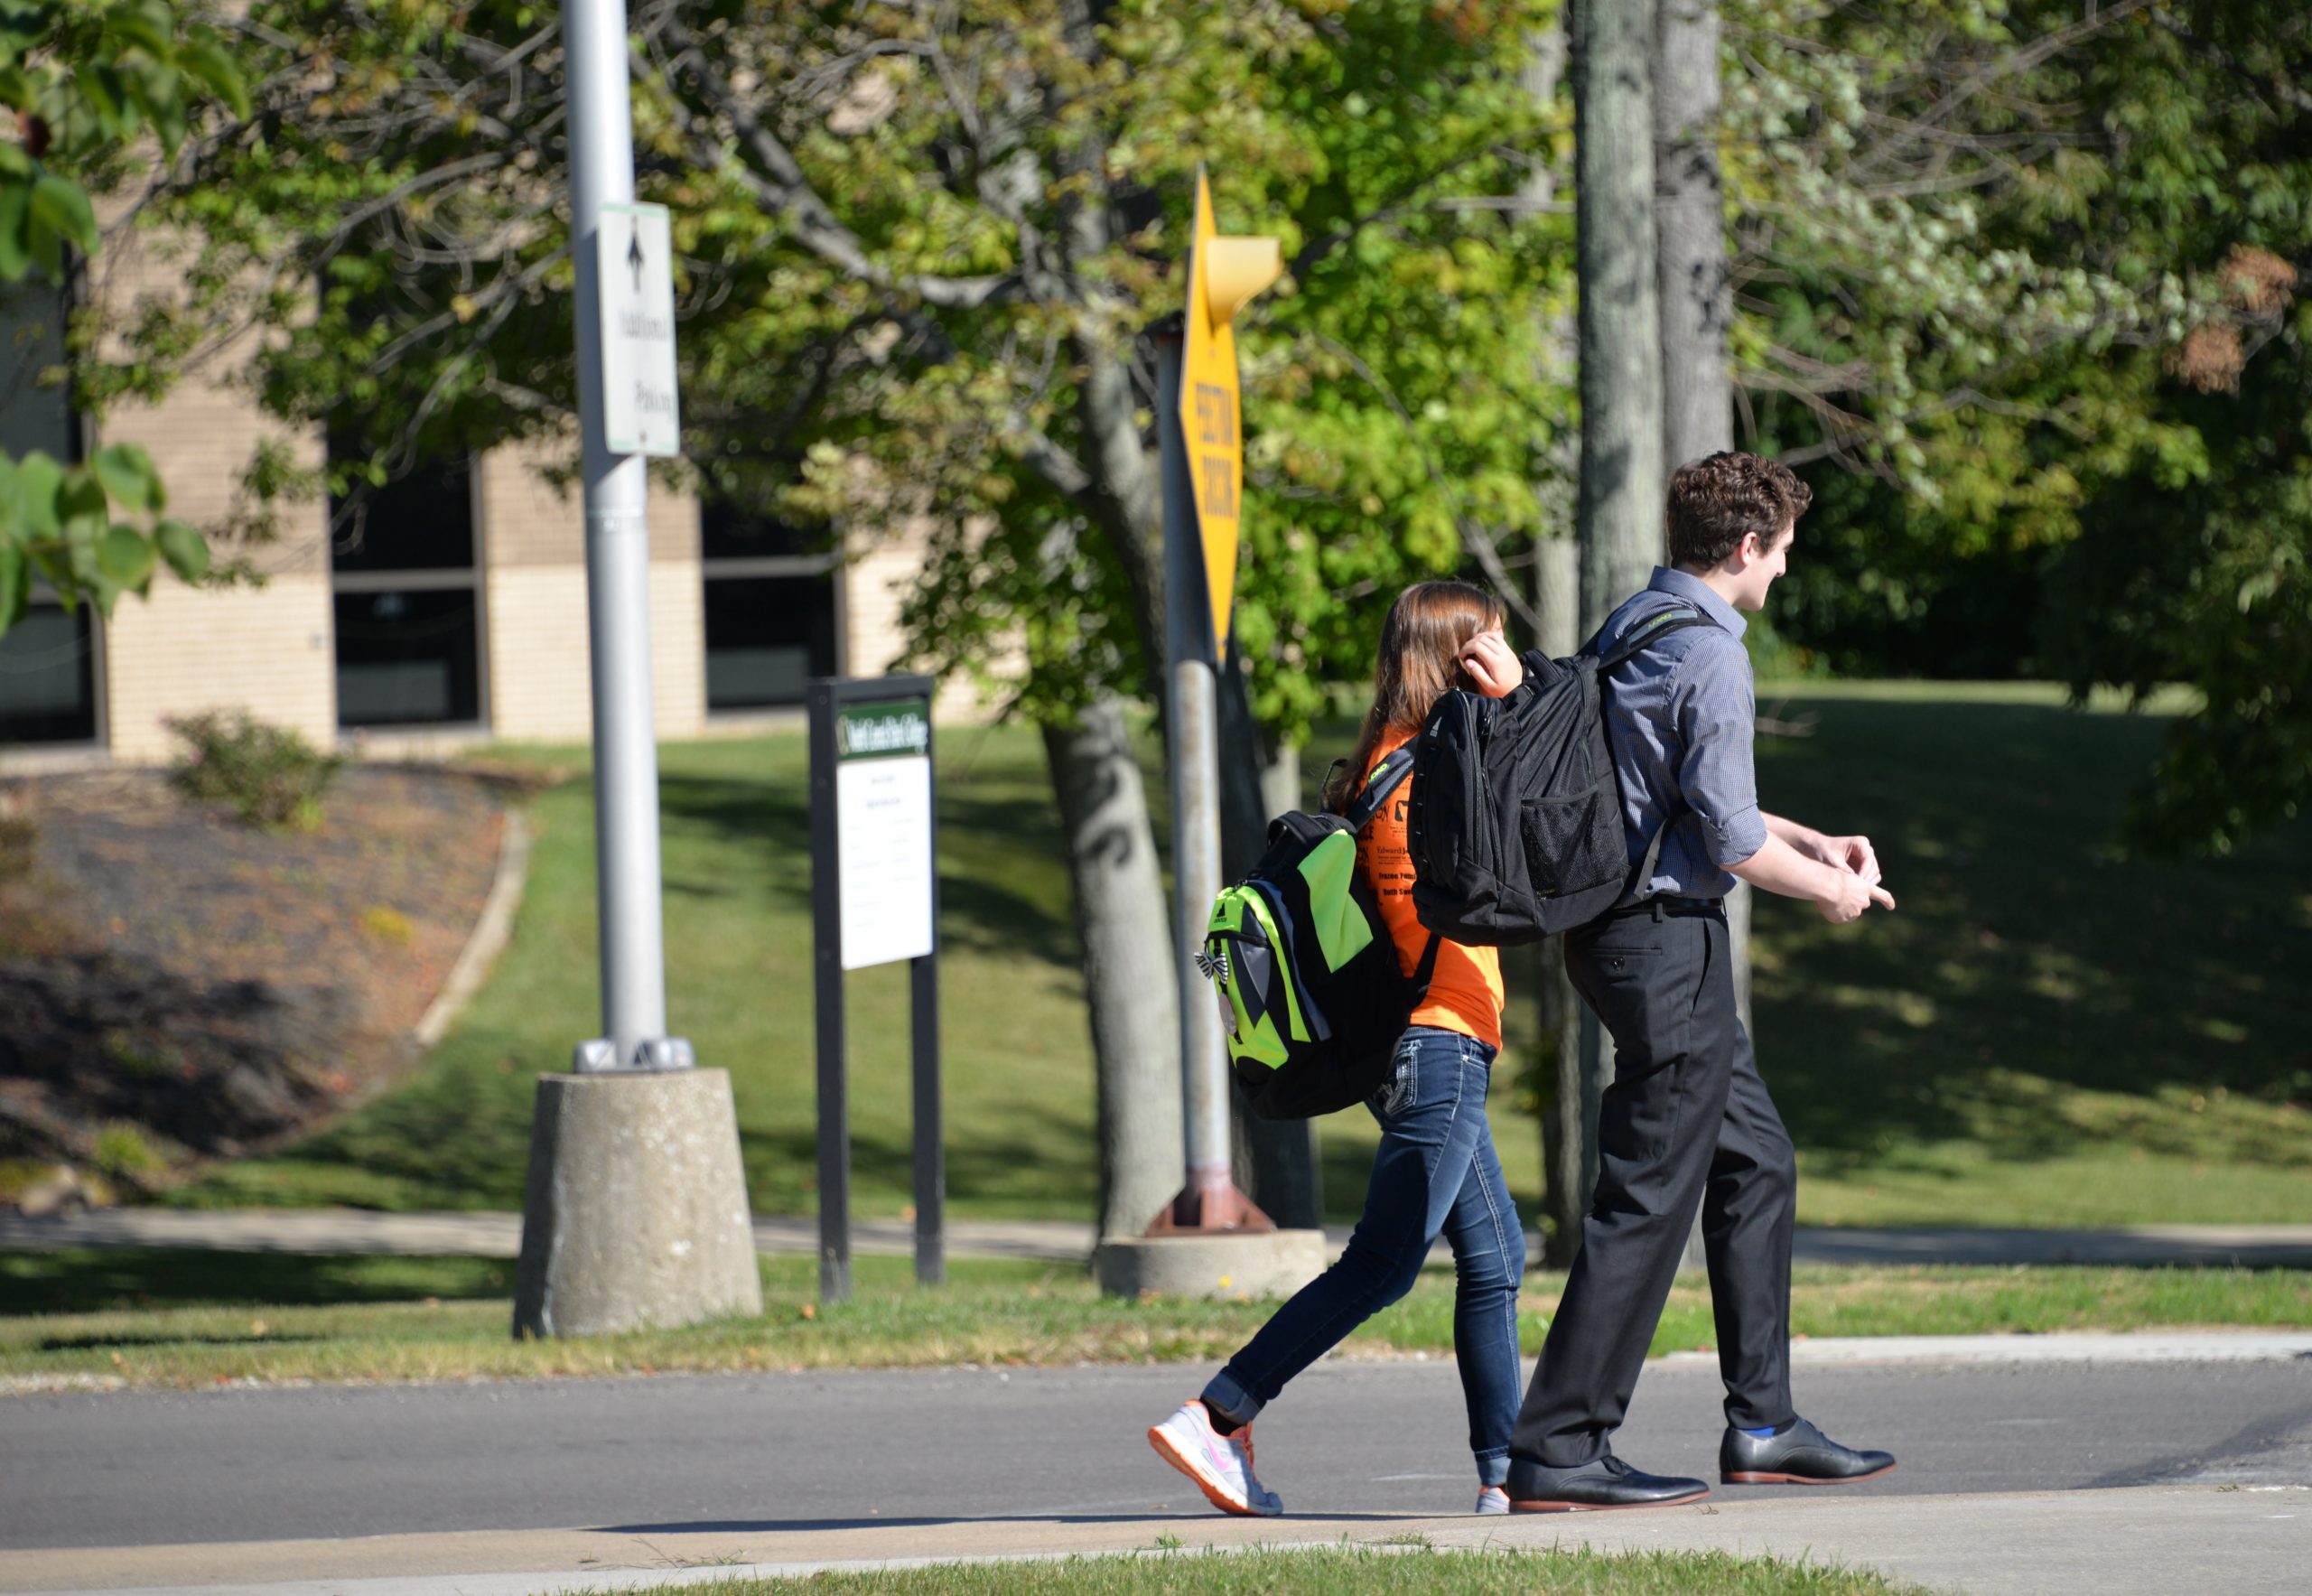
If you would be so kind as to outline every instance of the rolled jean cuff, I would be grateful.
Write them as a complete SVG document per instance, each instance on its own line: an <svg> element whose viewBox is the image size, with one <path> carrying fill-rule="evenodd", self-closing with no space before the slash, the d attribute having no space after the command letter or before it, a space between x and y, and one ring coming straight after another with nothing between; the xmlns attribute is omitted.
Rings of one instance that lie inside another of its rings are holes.
<svg viewBox="0 0 2312 1596"><path fill-rule="evenodd" d="M1509 1455L1506 1448L1499 1451L1477 1454L1476 1462L1481 1487L1506 1486L1510 1466Z"/></svg>
<svg viewBox="0 0 2312 1596"><path fill-rule="evenodd" d="M1263 1405L1243 1387L1226 1368L1214 1376L1204 1389L1200 1399L1209 1410L1216 1410L1241 1424L1249 1424L1256 1418Z"/></svg>

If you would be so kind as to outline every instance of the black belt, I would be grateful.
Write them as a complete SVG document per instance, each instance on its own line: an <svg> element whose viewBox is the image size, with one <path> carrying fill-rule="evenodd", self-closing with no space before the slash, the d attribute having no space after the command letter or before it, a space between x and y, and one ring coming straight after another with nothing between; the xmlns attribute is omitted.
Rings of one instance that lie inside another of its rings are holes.
<svg viewBox="0 0 2312 1596"><path fill-rule="evenodd" d="M1723 899L1658 895L1635 903L1609 910L1600 919L1617 919L1643 915L1657 921L1669 918L1724 918Z"/></svg>

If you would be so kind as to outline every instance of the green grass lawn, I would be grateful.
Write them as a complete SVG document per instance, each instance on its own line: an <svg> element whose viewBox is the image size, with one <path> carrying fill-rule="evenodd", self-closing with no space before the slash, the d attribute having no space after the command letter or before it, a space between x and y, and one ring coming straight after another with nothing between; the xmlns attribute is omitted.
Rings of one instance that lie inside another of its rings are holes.
<svg viewBox="0 0 2312 1596"><path fill-rule="evenodd" d="M946 732L938 742L942 1023L949 1200L962 1215L1089 1215L1095 1197L1090 1044L1057 819L1039 743L1030 732ZM806 1213L815 1209L813 1016L806 740L799 732L662 748L661 789L669 1025L694 1041L701 1062L731 1072L752 1203L760 1213ZM287 1152L225 1167L175 1197L191 1204L342 1203L392 1209L520 1207L536 1073L566 1069L573 1044L599 1031L592 792L582 778L532 800L537 834L529 883L513 938L485 990L406 1086ZM848 977L855 1212L894 1215L911 1200L906 967L890 965ZM519 752L513 756L583 770L582 754Z"/></svg>
<svg viewBox="0 0 2312 1596"><path fill-rule="evenodd" d="M545 1342L510 1339L510 1265L501 1260L107 1251L0 1255L0 1381L117 1380L134 1386L196 1386L233 1380L413 1380L806 1368L1224 1360L1273 1312L1274 1303L1103 1298L1080 1269L1023 1262L956 1261L946 1288L915 1287L905 1259L857 1259L854 1299L840 1305L818 1302L814 1258L763 1259L765 1313L671 1330ZM1996 1333L2189 1327L2312 1327L2312 1271L2067 1268L1801 1268L1793 1283L1793 1332L1802 1336ZM1349 1355L1450 1355L1454 1303L1450 1269L1428 1270L1408 1297L1361 1326L1346 1345ZM1708 1287L1698 1280L1675 1286L1650 1349L1656 1354L1709 1347L1714 1335ZM1534 1273L1520 1296L1520 1344L1537 1350L1565 1281L1562 1274Z"/></svg>
<svg viewBox="0 0 2312 1596"><path fill-rule="evenodd" d="M1834 929L1804 905L1768 900L1758 910L1757 1018L1761 1060L1802 1153L1801 1218L1811 1223L2058 1225L2312 1219L2312 1037L2297 1009L2312 975L2312 830L2299 821L2219 862L2177 863L2120 858L2109 840L2121 802L2163 735L2157 717L2066 711L2052 688L1811 682L1759 695L1767 714L1815 723L1813 736L1763 741L1759 779L1767 806L1826 828L1869 831L1902 910ZM946 732L939 742L944 1027L951 1204L964 1216L1089 1215L1094 1200L1092 1069L1056 814L1033 733L1008 728ZM477 1003L405 1086L298 1146L216 1170L172 1200L422 1208L519 1207L536 1073L565 1067L571 1044L597 1029L591 791L578 779L532 800L540 839L516 937ZM759 1212L805 1213L814 1207L806 747L800 733L666 747L662 754L670 1022L733 1078L752 1200ZM897 966L850 977L855 1207L895 1215L909 1201L904 974ZM1492 1103L1496 1139L1521 1207L1538 1209L1538 1134L1510 1089L1534 1039L1533 1005L1513 958L1509 1041ZM1375 1133L1354 1110L1322 1123L1328 1210L1353 1217ZM1310 780L1347 734L1344 725L1310 751ZM511 756L578 770L583 755L568 751Z"/></svg>
<svg viewBox="0 0 2312 1596"><path fill-rule="evenodd" d="M2312 1041L2302 1006L2312 987L2312 826L2292 823L2223 861L2182 863L2122 856L2112 839L2122 800L2165 735L2158 717L2067 711L2044 688L1906 685L1759 693L1762 712L1816 722L1813 736L1761 741L1758 780L1767 806L1827 829L1870 834L1900 910L1838 929L1792 901L1763 900L1757 912L1756 1008L1761 1060L1801 1153L1800 1218L1813 1224L2044 1225L2312 1221Z"/></svg>
<svg viewBox="0 0 2312 1596"><path fill-rule="evenodd" d="M1891 1596L1921 1589L1865 1571L1712 1552L1689 1553L1436 1548L1417 1534L1376 1545L1314 1549L1252 1548L1240 1552L1190 1552L1159 1544L1133 1554L866 1572L827 1572L788 1579L738 1579L645 1588L640 1596L1235 1596L1239 1593L1306 1593L1310 1596Z"/></svg>

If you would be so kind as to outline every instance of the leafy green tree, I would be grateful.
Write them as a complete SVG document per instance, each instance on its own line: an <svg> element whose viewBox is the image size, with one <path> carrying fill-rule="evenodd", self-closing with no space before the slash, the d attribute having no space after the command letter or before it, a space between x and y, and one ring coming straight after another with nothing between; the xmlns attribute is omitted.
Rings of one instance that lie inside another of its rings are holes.
<svg viewBox="0 0 2312 1596"><path fill-rule="evenodd" d="M1142 331L1179 303L1192 173L1210 164L1225 229L1282 234L1291 276L1243 330L1249 444L1247 546L1234 633L1243 689L1272 741L1300 742L1335 678L1365 676L1380 612L1403 582L1469 563L1496 573L1538 521L1534 460L1565 406L1533 348L1532 303L1564 290L1563 238L1506 210L1533 117L1515 82L1524 32L1545 7L1515 0L1174 6L1156 0L1003 0L980 6L825 7L788 0L645 0L631 8L639 192L674 210L690 470L706 491L858 537L925 529L932 553L909 617L924 661L991 672L990 688L1045 727L1085 923L1110 1185L1104 1222L1137 1227L1178 1183L1179 1143L1155 1109L1125 1125L1127 1106L1176 1104L1167 922L1121 706L1154 692L1162 622L1151 369ZM312 474L275 452L249 462L253 502L329 489L343 502L433 454L523 439L567 446L573 397L555 15L519 0L259 0L229 25L255 89L253 115L155 186L149 214L202 241L182 295L133 308L121 323L137 349L183 350L249 320L268 331L245 379L275 415L359 444ZM154 381L151 363L89 372L98 389ZM1232 771L1262 764L1243 716Z"/></svg>
<svg viewBox="0 0 2312 1596"><path fill-rule="evenodd" d="M2300 370L2312 70L2312 19L2242 0L2129 0L2084 11L2048 0L1877 6L1729 0L1728 158L1736 216L1739 369L1750 432L1787 460L1843 463L1860 474L1814 473L1823 501L1780 610L1781 624L1840 666L1988 674L2043 670L2075 686L2185 681L2205 694L2138 806L2133 835L2160 846L2228 847L2254 824L2289 815L2312 789L2312 711L2290 685L2311 640L2303 591L2302 441L2289 406L2254 404Z"/></svg>
<svg viewBox="0 0 2312 1596"><path fill-rule="evenodd" d="M177 156L207 104L219 100L238 112L247 104L240 72L213 29L185 22L164 0L90 4L84 0L0 0L0 106L14 113L14 141L0 141L0 283L63 282L75 261L96 253L101 240L89 187L107 187L136 160ZM145 451L131 442L101 447L88 462L59 461L42 450L0 459L0 635L26 612L35 581L45 581L67 606L90 601L108 614L122 592L144 593L161 562L187 582L200 579L210 565L206 542L191 525L165 515L166 493Z"/></svg>

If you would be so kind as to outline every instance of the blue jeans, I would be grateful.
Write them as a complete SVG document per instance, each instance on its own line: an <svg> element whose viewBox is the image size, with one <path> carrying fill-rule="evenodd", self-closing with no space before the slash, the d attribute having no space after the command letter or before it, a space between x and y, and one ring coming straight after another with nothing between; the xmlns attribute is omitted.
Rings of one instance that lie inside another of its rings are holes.
<svg viewBox="0 0 2312 1596"><path fill-rule="evenodd" d="M1328 1271L1291 1297L1204 1389L1206 1405L1247 1423L1291 1378L1345 1338L1356 1325L1409 1292L1436 1237L1446 1236L1456 1264L1455 1348L1480 1481L1490 1486L1506 1480L1510 1437L1522 1385L1515 1313L1524 1260L1524 1239L1490 1136L1485 1106L1494 1048L1457 1031L1414 1026L1403 1033L1392 1059L1393 1077L1367 1103L1383 1129L1363 1213L1344 1254Z"/></svg>

